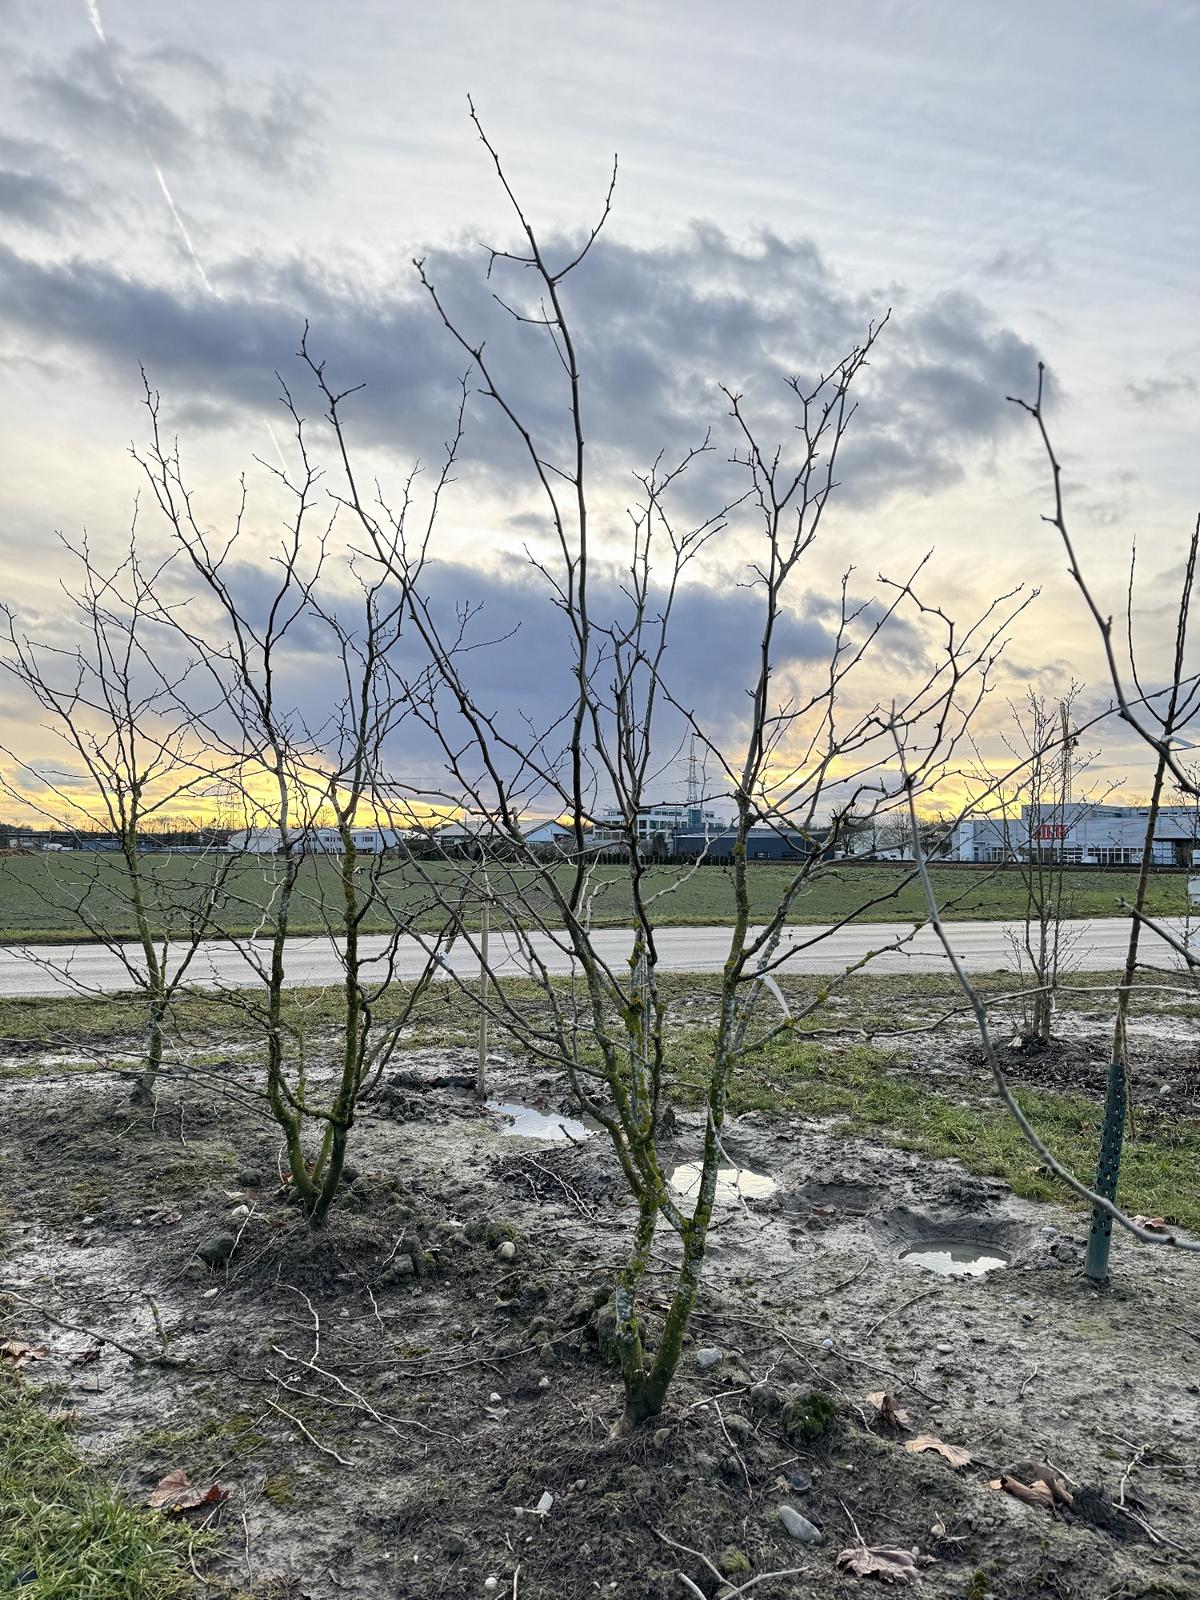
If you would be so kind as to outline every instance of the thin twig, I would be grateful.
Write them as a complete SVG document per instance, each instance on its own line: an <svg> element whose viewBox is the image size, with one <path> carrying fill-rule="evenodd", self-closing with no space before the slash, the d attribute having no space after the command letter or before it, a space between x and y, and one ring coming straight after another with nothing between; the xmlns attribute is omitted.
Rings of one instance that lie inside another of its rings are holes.
<svg viewBox="0 0 1200 1600"><path fill-rule="evenodd" d="M336 1450L323 1444L317 1440L301 1420L268 1397L266 1401L267 1405L293 1423L305 1436L316 1449L335 1460L343 1466L350 1467L352 1463L339 1454Z"/></svg>

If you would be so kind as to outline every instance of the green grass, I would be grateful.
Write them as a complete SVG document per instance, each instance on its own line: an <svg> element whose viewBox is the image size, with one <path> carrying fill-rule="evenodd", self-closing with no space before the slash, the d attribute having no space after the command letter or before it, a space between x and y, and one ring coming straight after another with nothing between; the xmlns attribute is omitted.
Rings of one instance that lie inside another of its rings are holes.
<svg viewBox="0 0 1200 1600"><path fill-rule="evenodd" d="M33 1389L14 1372L0 1368L0 1590L18 1600L181 1600L201 1592L187 1566L188 1531L160 1515L133 1508L110 1487L99 1473L84 1465L64 1426L44 1409Z"/></svg>
<svg viewBox="0 0 1200 1600"><path fill-rule="evenodd" d="M952 1098L935 1090L909 1070L892 1070L896 1059L888 1052L857 1045L835 1051L823 1045L782 1040L762 1053L733 1083L728 1107L735 1114L754 1109L836 1119L836 1128L933 1157L955 1157L972 1173L1003 1178L1019 1196L1036 1200L1075 1203L1069 1191L1047 1171L1012 1119L985 1086L956 1083ZM1118 1201L1128 1212L1171 1218L1190 1230L1200 1229L1200 1120L1143 1114L1137 1140L1125 1142ZM1094 1177L1102 1107L1084 1096L1018 1089L1015 1098L1054 1155L1071 1171L1089 1183ZM699 1030L682 1042L677 1057L686 1097L697 1100L708 1034Z"/></svg>
<svg viewBox="0 0 1200 1600"><path fill-rule="evenodd" d="M51 943L93 939L95 927L121 938L135 936L119 861L112 856L65 852L0 858L0 943ZM803 924L832 922L865 907L862 921L915 921L925 916L924 896L904 866L825 864L796 899L790 921ZM1010 919L1024 915L1025 892L1019 873L940 866L934 876L948 918ZM157 930L182 932L216 866L201 857L146 857ZM729 924L733 915L732 884L728 868L702 867L656 904L661 925ZM218 920L223 933L239 936L251 932L270 897L276 863L248 859L233 866L225 883ZM310 858L302 864L293 912L294 933L321 933L339 906L338 864L330 859ZM1067 903L1072 916L1117 915L1119 899L1132 895L1132 873L1099 871L1069 873ZM593 918L595 926L619 926L629 921L629 883L622 867L599 868ZM427 892L406 881L406 870L390 867L389 902L395 914L411 915L422 928L435 926ZM773 911L789 870L785 865L750 865L751 917L761 921ZM1181 914L1186 908L1186 876L1169 872L1151 878L1148 909L1151 914ZM490 870L499 898L510 904L527 881L499 866ZM646 888L651 893L677 881L679 868L650 868ZM364 919L365 931L383 931L392 925L389 915L381 909ZM435 862L428 868L443 885L456 881L453 867ZM553 917L548 897L533 893L542 914Z"/></svg>

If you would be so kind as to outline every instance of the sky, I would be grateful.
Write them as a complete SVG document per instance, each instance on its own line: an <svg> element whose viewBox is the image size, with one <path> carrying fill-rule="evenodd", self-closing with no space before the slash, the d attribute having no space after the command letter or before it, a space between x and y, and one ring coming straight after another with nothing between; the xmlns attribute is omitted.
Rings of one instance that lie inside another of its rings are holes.
<svg viewBox="0 0 1200 1600"><path fill-rule="evenodd" d="M422 294L412 262L420 256L453 312L501 365L531 419L557 449L564 423L556 371L490 296L526 294L520 273L486 282L487 245L514 246L514 220L467 114L468 93L547 246L565 260L598 215L617 153L612 217L567 291L581 351L601 577L616 596L635 472L713 432L714 451L684 483L679 514L702 518L728 488L733 437L721 386L743 394L766 438L792 438L785 376L825 371L890 310L841 459L841 488L785 616L783 682L801 686L827 651L831 600L847 565L864 600L931 550L922 595L964 621L1016 584L1041 591L1017 620L978 727L984 751L996 750L1009 699L1083 683L1083 715L1109 702L1102 660L1052 527L1047 467L1030 422L1004 397L1031 394L1041 359L1073 533L1104 608L1122 608L1131 541L1138 543L1137 628L1146 676L1159 682L1184 547L1199 505L1200 5L1188 0L847 1L829 4L468 3L356 4L0 0L0 420L7 464L0 491L0 589L29 635L71 646L59 531L115 558L127 541L147 426L140 369L160 393L207 527L228 528L243 470L253 493L241 557L250 580L270 563L282 512L267 468L291 457L276 373L313 418L320 410L295 357L302 328L339 387L365 386L350 404L354 445L365 473L396 490L415 457L434 463L450 429L464 360ZM519 639L493 677L507 713L550 717L559 697L561 637L528 560L547 549L545 519L502 419L473 395L458 480L439 523L432 583L445 604L486 602L491 632ZM671 686L735 740L755 641L744 570L753 539L734 517L685 590ZM1113 728L1095 765L1099 780L1131 798L1147 790L1147 754ZM35 763L49 747L15 686L0 681L0 745ZM867 701L920 665L921 641L895 631L861 682ZM294 659L297 698L320 699L326 641ZM138 533L149 547L166 538L143 494ZM682 797L684 763L664 772L664 797Z"/></svg>

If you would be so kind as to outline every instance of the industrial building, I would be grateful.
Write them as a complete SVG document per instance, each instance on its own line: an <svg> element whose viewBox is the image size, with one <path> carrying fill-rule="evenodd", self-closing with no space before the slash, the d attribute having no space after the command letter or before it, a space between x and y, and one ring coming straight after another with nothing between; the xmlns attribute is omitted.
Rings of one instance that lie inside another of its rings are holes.
<svg viewBox="0 0 1200 1600"><path fill-rule="evenodd" d="M779 828L751 827L746 836L746 860L751 861L797 861L815 855L824 847L824 839L809 833ZM683 857L721 861L730 861L737 835L734 825L724 824L714 833L684 831L677 834L674 841L674 854Z"/></svg>
<svg viewBox="0 0 1200 1600"><path fill-rule="evenodd" d="M1064 806L1023 805L1018 814L970 818L958 824L952 835L949 860L990 863L1045 858L1077 865L1118 866L1141 864L1149 807L1077 803ZM1193 807L1165 807L1159 810L1151 852L1152 865L1167 867L1189 867L1200 860L1200 817Z"/></svg>

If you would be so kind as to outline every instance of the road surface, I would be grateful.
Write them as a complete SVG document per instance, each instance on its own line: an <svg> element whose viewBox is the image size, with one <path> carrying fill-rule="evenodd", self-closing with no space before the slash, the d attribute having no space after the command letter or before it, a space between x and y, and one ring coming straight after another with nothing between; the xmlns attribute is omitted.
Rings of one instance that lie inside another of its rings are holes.
<svg viewBox="0 0 1200 1600"><path fill-rule="evenodd" d="M790 950L783 970L790 973L835 974L876 951L869 970L882 973L946 971L949 963L935 934L928 927L914 934L903 924L858 924L831 933L824 927L787 928L783 948ZM121 992L136 987L119 955L96 943L70 946L0 947L0 997L28 997ZM730 931L724 927L662 928L657 935L660 971L706 973L720 971L727 954ZM946 925L956 953L968 973L990 972L1014 967L1013 936L1021 934L1022 924L993 921L962 921ZM1123 918L1094 918L1063 924L1071 968L1083 971L1118 970L1124 963L1129 924ZM339 982L342 970L336 945L325 936L289 940L287 952L287 981L290 986L319 986ZM254 969L236 944L213 942L202 945L191 965L187 981L205 987L254 985ZM511 935L492 932L489 952L498 975L520 976L529 970ZM614 964L627 960L632 943L628 931L608 928L593 935L598 954ZM534 935L534 946L552 974L569 973L569 955L550 934ZM426 956L414 938L403 943L397 953L395 977L408 980L420 974ZM1181 959L1162 939L1143 929L1142 960L1178 968ZM478 972L478 954L462 941L449 957L454 969L463 976ZM361 940L364 952L376 957L385 947L384 935ZM1172 918L1163 924L1181 937L1181 922ZM125 946L129 961L139 957L135 946Z"/></svg>

